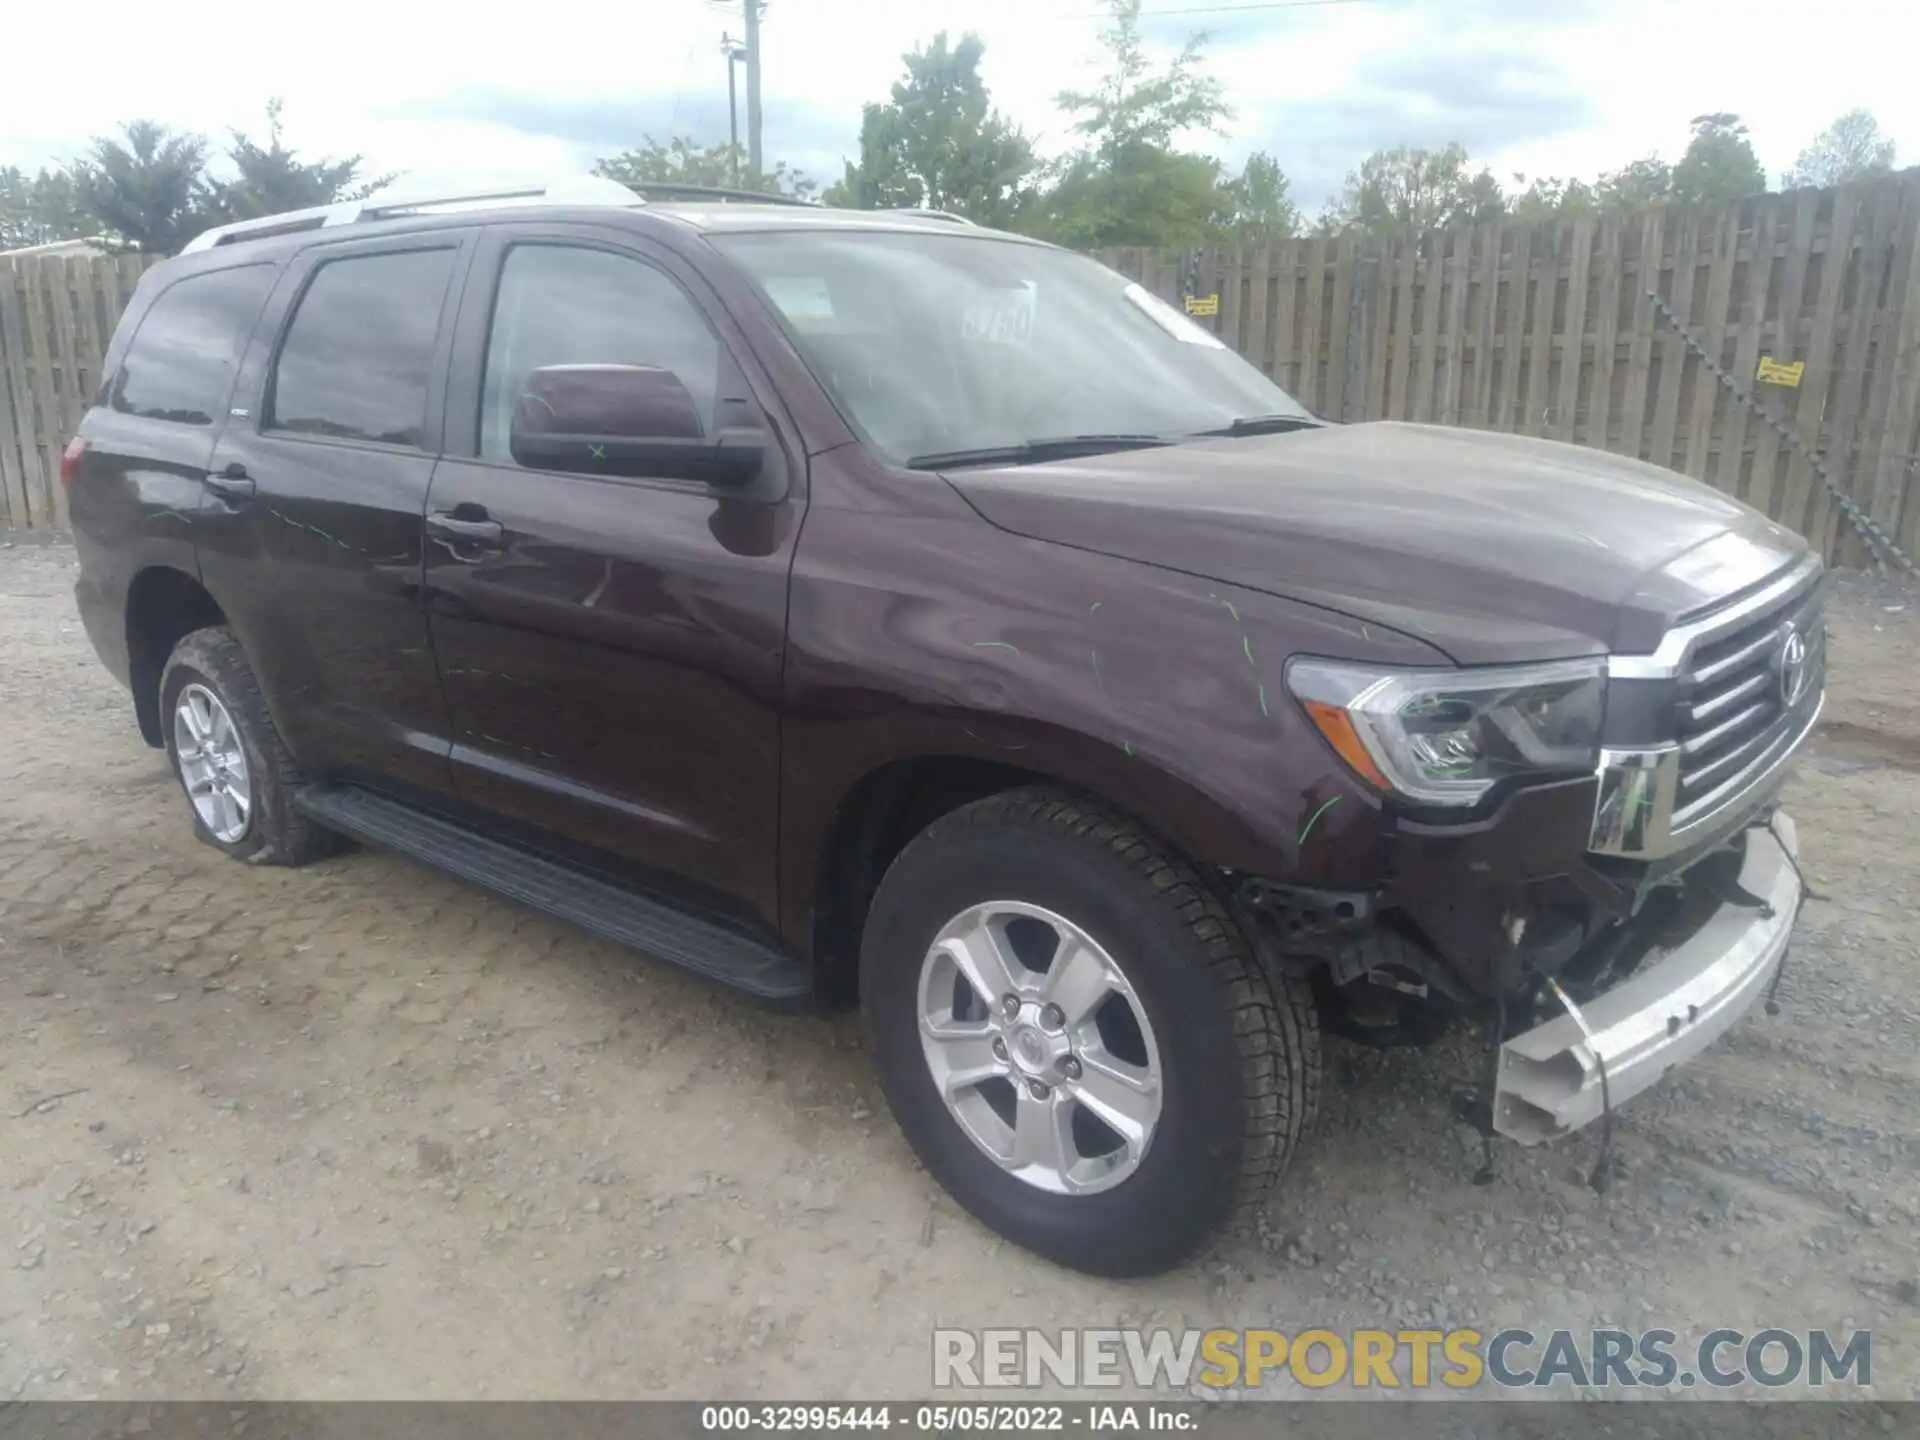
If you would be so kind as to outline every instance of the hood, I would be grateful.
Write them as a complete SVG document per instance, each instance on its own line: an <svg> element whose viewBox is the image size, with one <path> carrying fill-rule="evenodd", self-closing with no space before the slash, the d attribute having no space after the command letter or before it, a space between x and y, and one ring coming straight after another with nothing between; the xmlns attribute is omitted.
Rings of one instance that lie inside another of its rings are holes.
<svg viewBox="0 0 1920 1440"><path fill-rule="evenodd" d="M1726 496L1663 468L1604 452L1543 440L1451 428L1378 422L1240 439L1218 439L1041 465L955 470L946 477L992 524L1021 535L1114 555L1318 605L1418 637L1467 664L1652 651L1671 622L1758 583L1805 551L1801 538Z"/></svg>

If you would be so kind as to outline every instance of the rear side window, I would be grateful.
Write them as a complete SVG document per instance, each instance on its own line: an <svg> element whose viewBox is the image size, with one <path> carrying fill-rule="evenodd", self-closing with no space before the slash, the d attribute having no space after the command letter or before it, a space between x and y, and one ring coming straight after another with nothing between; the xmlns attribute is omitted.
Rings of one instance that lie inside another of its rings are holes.
<svg viewBox="0 0 1920 1440"><path fill-rule="evenodd" d="M272 266L256 265L189 276L171 285L154 302L139 323L127 353L111 382L107 402L115 411L143 418L192 425L210 425L225 407L233 383L236 366L276 275Z"/></svg>
<svg viewBox="0 0 1920 1440"><path fill-rule="evenodd" d="M281 430L405 446L422 447L433 353L443 303L457 251L434 249L342 258L320 265L302 297L274 367L268 425Z"/></svg>

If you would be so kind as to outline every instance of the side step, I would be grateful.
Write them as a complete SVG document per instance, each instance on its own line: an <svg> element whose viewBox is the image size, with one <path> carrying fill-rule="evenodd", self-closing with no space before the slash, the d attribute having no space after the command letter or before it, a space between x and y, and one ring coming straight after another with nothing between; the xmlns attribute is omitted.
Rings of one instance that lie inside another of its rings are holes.
<svg viewBox="0 0 1920 1440"><path fill-rule="evenodd" d="M296 807L322 825L379 848L395 850L439 868L501 896L569 922L593 934L643 952L782 1008L802 1008L813 1000L812 972L805 964L749 936L683 912L571 866L489 839L464 827L371 792L352 787L327 785L304 788L295 798Z"/></svg>

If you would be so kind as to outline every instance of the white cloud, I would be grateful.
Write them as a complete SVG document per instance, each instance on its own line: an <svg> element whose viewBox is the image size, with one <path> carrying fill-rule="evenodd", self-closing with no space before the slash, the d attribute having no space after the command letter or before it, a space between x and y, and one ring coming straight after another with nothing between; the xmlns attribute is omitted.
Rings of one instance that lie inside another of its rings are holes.
<svg viewBox="0 0 1920 1440"><path fill-rule="evenodd" d="M1772 0L1378 0L1295 9L1241 10L1250 0L1222 0L1216 10L1151 18L1151 34L1169 47L1188 24L1217 28L1209 59L1238 114L1227 134L1203 140L1233 160L1254 147L1273 151L1314 203L1373 145L1464 140L1499 174L1591 174L1655 150L1676 159L1695 113L1731 109L1746 118L1764 164L1777 175L1819 128L1855 104L1872 108L1907 158L1920 160L1920 97L1902 44L1860 44L1888 27L1885 0L1825 0L1816 8ZM708 0L642 0L624 5L548 0L516 12L338 0L319 7L213 3L164 12L125 0L93 0L80 33L70 12L30 5L7 21L12 52L72 61L11 67L0 103L0 163L35 165L76 155L89 137L139 115L220 137L233 124L258 132L269 95L283 96L290 143L315 154L364 153L370 169L430 174L569 170L641 136L633 125L721 140L726 124L722 30L740 31L738 9ZM827 179L854 148L861 102L882 97L899 72L901 54L939 29L975 29L987 43L986 75L1000 105L1053 149L1071 138L1050 100L1061 87L1089 83L1097 57L1098 0L772 0L765 24L767 153ZM1193 11L1207 0L1145 0L1148 11Z"/></svg>

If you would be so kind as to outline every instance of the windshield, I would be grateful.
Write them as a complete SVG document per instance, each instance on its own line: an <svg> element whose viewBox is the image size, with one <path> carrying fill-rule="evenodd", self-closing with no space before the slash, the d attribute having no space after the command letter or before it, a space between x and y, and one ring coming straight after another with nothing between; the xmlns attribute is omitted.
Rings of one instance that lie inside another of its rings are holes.
<svg viewBox="0 0 1920 1440"><path fill-rule="evenodd" d="M749 273L783 317L799 350L848 420L873 447L898 462L1082 436L1183 437L1254 417L1311 417L1298 403L1187 316L1100 264L1070 252L970 233L787 232L716 236L714 242Z"/></svg>

